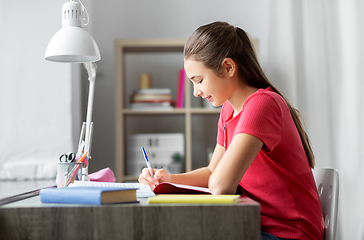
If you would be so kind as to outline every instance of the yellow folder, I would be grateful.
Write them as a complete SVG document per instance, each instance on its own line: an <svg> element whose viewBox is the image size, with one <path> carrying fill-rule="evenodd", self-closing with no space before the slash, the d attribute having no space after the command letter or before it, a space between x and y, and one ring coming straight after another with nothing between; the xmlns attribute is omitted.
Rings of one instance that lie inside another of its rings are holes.
<svg viewBox="0 0 364 240"><path fill-rule="evenodd" d="M148 198L148 203L235 203L240 201L240 195L219 195L193 194L189 195L183 194L163 194L159 195L156 195L158 196Z"/></svg>

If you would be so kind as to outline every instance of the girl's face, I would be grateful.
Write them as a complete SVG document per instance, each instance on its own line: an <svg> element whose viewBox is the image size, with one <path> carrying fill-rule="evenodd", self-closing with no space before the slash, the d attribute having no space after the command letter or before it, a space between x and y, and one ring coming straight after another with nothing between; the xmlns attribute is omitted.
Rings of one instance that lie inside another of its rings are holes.
<svg viewBox="0 0 364 240"><path fill-rule="evenodd" d="M215 75L214 71L204 66L204 64L198 61L190 60L185 60L184 65L187 77L192 81L194 88L194 96L203 98L208 100L212 105L216 107L221 105L230 98L233 92L234 88L229 80L228 75L224 72L222 76Z"/></svg>

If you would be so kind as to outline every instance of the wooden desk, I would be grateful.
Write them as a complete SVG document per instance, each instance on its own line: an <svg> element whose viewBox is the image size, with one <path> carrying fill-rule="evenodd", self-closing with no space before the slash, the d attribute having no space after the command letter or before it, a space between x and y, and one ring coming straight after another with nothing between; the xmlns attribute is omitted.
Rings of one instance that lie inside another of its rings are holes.
<svg viewBox="0 0 364 240"><path fill-rule="evenodd" d="M139 199L141 203L104 205L99 206L89 205L44 204L40 202L39 196L0 206L0 239L75 239L79 240L88 239L156 239L160 240L183 239L252 239L256 240L260 239L260 204L248 199L240 204L166 204L150 205L146 203L146 199Z"/></svg>

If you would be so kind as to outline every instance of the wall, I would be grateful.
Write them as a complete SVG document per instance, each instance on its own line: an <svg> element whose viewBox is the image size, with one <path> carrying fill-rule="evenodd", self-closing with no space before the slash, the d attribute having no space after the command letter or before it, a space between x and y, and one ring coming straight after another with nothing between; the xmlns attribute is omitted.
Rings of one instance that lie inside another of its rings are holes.
<svg viewBox="0 0 364 240"><path fill-rule="evenodd" d="M45 61L44 56L48 43L52 37L61 27L61 8L64 0L47 1L43 0L25 1L16 1L0 0L0 50L1 54L0 63L0 179L21 179L44 178L55 178L56 164L61 153L72 151L72 116L72 112L71 102L76 103L80 101L72 98L76 94L71 94L72 76L71 65Z"/></svg>
<svg viewBox="0 0 364 240"><path fill-rule="evenodd" d="M134 1L126 0L120 1L114 0L106 1L92 1L92 12L89 11L92 24L92 33L100 48L102 59L97 63L98 67L95 94L93 121L95 125L92 152L93 158L90 164L90 173L105 167L114 168L114 118L114 83L115 79L114 56L114 40L121 38L131 39L146 38L187 38L199 26L214 21L225 21L243 28L253 37L260 38L260 52L264 53L266 44L265 40L268 33L267 25L268 19L268 0L251 1L245 0L234 0L227 2L215 0L211 1L205 0L197 1L193 0L177 1L162 0L154 1L142 0ZM261 53L260 57L264 67L265 56Z"/></svg>

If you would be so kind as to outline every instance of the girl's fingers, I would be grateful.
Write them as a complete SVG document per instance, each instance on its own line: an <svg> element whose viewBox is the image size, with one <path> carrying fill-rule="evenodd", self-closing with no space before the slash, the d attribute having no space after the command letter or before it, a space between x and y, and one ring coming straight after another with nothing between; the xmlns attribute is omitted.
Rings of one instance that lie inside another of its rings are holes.
<svg viewBox="0 0 364 240"><path fill-rule="evenodd" d="M150 175L149 170L148 168L144 168L142 171L142 172L139 176L139 177L138 181L144 184L151 185L149 186L158 184L158 180L154 178ZM153 173L154 173L158 170L153 169Z"/></svg>
<svg viewBox="0 0 364 240"><path fill-rule="evenodd" d="M158 182L169 182L169 177L170 175L165 171L167 170L162 169L160 169L154 173L154 177L157 181L158 179Z"/></svg>

